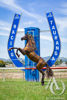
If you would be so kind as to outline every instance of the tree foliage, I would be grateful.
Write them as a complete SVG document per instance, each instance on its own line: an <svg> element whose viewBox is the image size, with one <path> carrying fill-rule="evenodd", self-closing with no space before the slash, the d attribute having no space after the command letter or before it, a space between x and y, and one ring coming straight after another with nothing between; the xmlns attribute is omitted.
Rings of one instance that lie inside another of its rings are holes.
<svg viewBox="0 0 67 100"><path fill-rule="evenodd" d="M65 63L67 66L67 61Z"/></svg>
<svg viewBox="0 0 67 100"><path fill-rule="evenodd" d="M58 60L55 62L55 65L59 65L63 63L62 59Z"/></svg>
<svg viewBox="0 0 67 100"><path fill-rule="evenodd" d="M4 61L0 60L0 67L5 67L6 63Z"/></svg>

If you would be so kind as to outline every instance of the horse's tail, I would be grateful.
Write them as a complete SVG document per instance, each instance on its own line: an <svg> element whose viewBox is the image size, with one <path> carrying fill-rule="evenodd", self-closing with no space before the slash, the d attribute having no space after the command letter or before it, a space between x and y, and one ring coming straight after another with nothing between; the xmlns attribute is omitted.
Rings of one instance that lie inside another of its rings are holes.
<svg viewBox="0 0 67 100"><path fill-rule="evenodd" d="M13 48L9 48L8 51L11 51L13 49L19 49L16 47L11 47Z"/></svg>
<svg viewBox="0 0 67 100"><path fill-rule="evenodd" d="M52 68L51 70L49 66L47 66L46 71L48 79L49 78L53 76L53 73Z"/></svg>

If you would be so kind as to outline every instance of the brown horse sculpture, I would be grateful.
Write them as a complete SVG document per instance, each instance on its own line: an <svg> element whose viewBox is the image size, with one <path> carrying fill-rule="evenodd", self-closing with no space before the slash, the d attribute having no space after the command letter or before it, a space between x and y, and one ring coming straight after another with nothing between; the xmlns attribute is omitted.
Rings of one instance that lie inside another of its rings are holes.
<svg viewBox="0 0 67 100"><path fill-rule="evenodd" d="M42 75L41 84L44 85L44 80L45 74L43 70L42 69L45 65L46 67L46 72L48 77L53 76L53 72L52 71L48 65L43 58L42 58L35 53L36 47L35 42L33 36L27 33L24 37L21 38L21 40L27 40L27 44L26 44L25 48L22 49L20 48L13 47L8 50L10 51L12 49L17 49L16 54L19 58L20 55L18 53L18 49L23 55L27 55L28 57L28 58L37 63L36 68L40 71L38 72L42 73Z"/></svg>

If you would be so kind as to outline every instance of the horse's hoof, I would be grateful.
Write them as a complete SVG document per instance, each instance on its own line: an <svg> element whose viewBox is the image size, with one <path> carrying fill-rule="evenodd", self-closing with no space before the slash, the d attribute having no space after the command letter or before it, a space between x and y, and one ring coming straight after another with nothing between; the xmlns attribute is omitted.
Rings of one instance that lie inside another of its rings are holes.
<svg viewBox="0 0 67 100"><path fill-rule="evenodd" d="M42 80L41 85L44 86L44 81L43 82Z"/></svg>
<svg viewBox="0 0 67 100"><path fill-rule="evenodd" d="M10 49L7 50L10 51L11 51L11 47Z"/></svg>

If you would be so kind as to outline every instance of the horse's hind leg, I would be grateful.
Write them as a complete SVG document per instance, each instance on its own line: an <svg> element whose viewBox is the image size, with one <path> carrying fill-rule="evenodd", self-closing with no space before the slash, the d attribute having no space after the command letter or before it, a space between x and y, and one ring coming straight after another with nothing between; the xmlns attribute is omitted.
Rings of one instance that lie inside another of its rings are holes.
<svg viewBox="0 0 67 100"><path fill-rule="evenodd" d="M47 64L46 71L48 79L49 78L53 76L53 72L51 68L50 70L50 68Z"/></svg>
<svg viewBox="0 0 67 100"><path fill-rule="evenodd" d="M36 67L42 75L41 83L43 87L44 84L44 80L45 74L43 70L42 71L42 66L39 62L36 66Z"/></svg>
<svg viewBox="0 0 67 100"><path fill-rule="evenodd" d="M43 76L42 77L41 81L42 87L44 84L45 73L41 75Z"/></svg>

